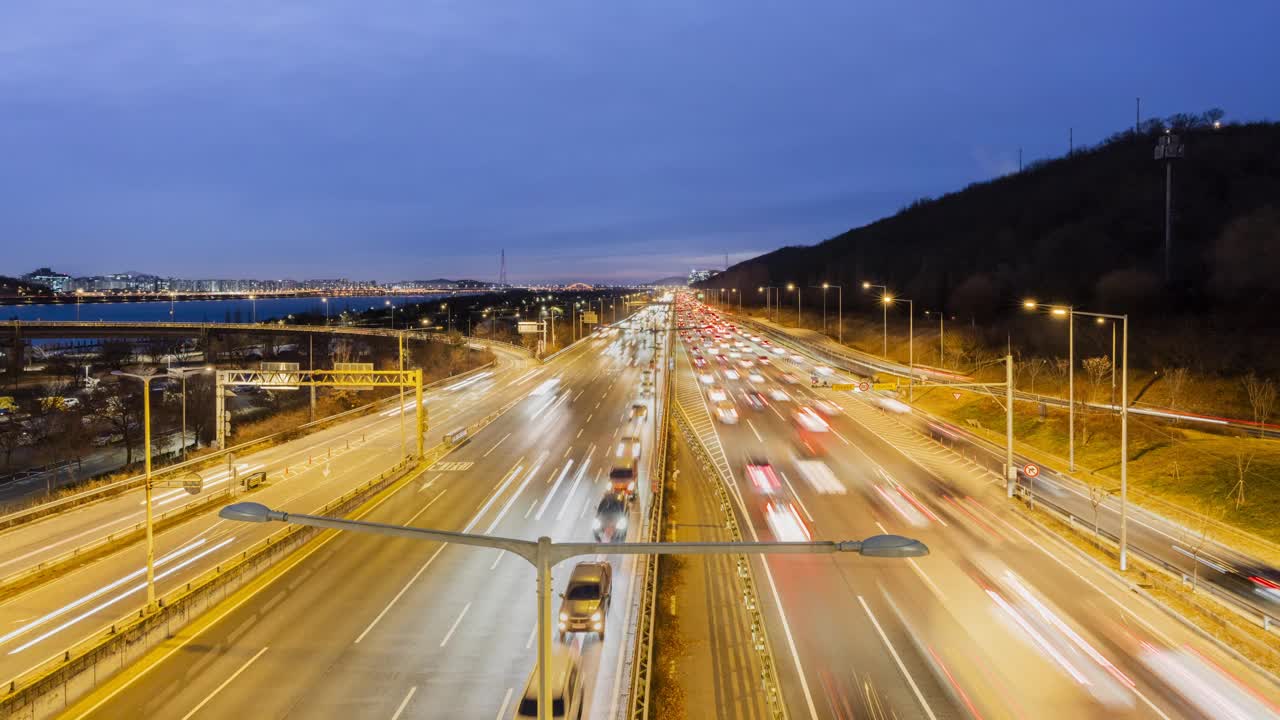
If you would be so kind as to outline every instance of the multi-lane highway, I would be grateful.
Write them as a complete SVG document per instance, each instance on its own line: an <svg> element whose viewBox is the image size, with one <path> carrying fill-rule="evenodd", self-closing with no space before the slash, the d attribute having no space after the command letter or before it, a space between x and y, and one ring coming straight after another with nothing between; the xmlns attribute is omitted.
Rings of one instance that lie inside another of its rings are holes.
<svg viewBox="0 0 1280 720"><path fill-rule="evenodd" d="M208 629L179 634L171 648L152 656L81 703L69 717L314 717L509 717L516 709L534 661L534 571L521 559L495 551L348 534L329 537L287 564L277 581L263 583L212 612ZM633 529L641 522L659 390L645 391L642 379L652 358L665 352L661 334L625 331L586 340L547 364L506 381L493 391L517 404L448 457L369 511L366 520L531 539L590 540L597 503L608 489L618 447L627 436L641 438L639 498L629 517ZM623 662L633 595L634 559L613 558L613 592L603 640L571 634L565 641L579 658L586 687L585 717L613 717L628 679ZM555 587L562 591L572 563L554 569ZM627 325L637 327L662 318L642 310ZM654 367L660 385L666 375L660 357ZM632 418L636 404L646 407L643 418Z"/></svg>
<svg viewBox="0 0 1280 720"><path fill-rule="evenodd" d="M1229 526L1211 525L1204 536L1133 502L1129 505L1128 539L1130 551L1139 553L1173 571L1189 577L1194 575L1258 623L1265 616L1275 623L1280 620L1280 571L1266 562L1230 544L1230 538L1236 537L1253 548L1256 539L1231 533ZM959 447L997 473L1003 468L1003 449L993 452L989 444L961 428L906 412L908 407L885 397L873 395L871 402L880 403L899 419L899 427L887 427L886 432L909 443L918 443L920 432L950 445ZM1088 486L1080 481L1044 467L1033 481L1019 470L1019 481L1025 490L1033 492L1038 503L1051 505L1063 513L1091 524L1096 516ZM1099 529L1106 537L1118 538L1121 510L1119 500L1113 491L1098 504L1096 518ZM785 343L790 348L805 348L807 344L796 345L794 333L779 334L767 333L778 343ZM822 338L827 342L815 342L819 359L843 357L837 353L828 354L830 339ZM1031 461L1015 453L1015 464L1020 468ZM868 369L877 366L856 364L852 367Z"/></svg>
<svg viewBox="0 0 1280 720"><path fill-rule="evenodd" d="M887 531L920 538L932 549L930 557L906 562L845 557L773 558L757 565L768 616L771 642L792 716L820 718L889 717L1159 717L1276 717L1280 712L1273 682L1221 651L1124 588L1117 580L1019 517L989 474L969 470L936 444L904 439L896 422L856 396L808 387L813 361L725 331L718 337L690 331L677 357L677 396L708 444L723 451L723 463L746 521L759 539L851 539ZM699 308L684 302L681 326L705 324Z"/></svg>
<svg viewBox="0 0 1280 720"><path fill-rule="evenodd" d="M98 560L59 574L0 603L0 677L16 678L62 654L67 649L113 625L145 603L145 546L138 541ZM266 484L248 497L301 512L313 511L394 466L401 460L401 414L407 438L404 446L413 451L413 398L403 407L393 404L386 409L235 460L240 476L266 471ZM17 527L0 535L0 577L13 578L33 567L137 525L145 517L142 492L137 490ZM177 525L156 534L155 568L157 597L213 568L270 533L270 528L233 525L216 517L219 501ZM497 366L442 385L426 395L433 435L473 422L502 405L500 387L536 367L529 357L499 348ZM156 490L153 504L158 515L202 500L179 488ZM229 475L226 468L204 472L206 493L226 491Z"/></svg>

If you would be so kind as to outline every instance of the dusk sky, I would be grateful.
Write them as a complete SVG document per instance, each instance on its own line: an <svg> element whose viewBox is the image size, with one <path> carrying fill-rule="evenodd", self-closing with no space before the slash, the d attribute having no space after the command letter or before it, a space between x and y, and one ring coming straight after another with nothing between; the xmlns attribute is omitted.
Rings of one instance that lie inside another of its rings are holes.
<svg viewBox="0 0 1280 720"><path fill-rule="evenodd" d="M1223 107L1229 121L1280 117L1280 2L868 2L750 2L717 0L624 2L237 0L196 3L78 0L9 0L0 17L0 274L16 275L44 265L77 275L132 270L186 277L417 279L444 277L495 280L504 247L512 282L547 280L645 281L752 256L788 244L811 244L895 211L912 200L1015 170L1019 145L1026 160L1065 153L1070 126L1078 143L1091 144L1133 123L1135 96L1142 96L1144 118Z"/></svg>

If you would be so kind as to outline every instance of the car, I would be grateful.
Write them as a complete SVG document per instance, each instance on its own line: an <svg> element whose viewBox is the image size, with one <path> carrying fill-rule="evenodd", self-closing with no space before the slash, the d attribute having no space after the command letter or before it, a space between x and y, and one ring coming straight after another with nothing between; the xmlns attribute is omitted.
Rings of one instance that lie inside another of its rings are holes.
<svg viewBox="0 0 1280 720"><path fill-rule="evenodd" d="M609 492L604 495L597 506L596 516L593 522L593 537L598 542L620 542L625 541L628 527L630 508L630 498L624 493Z"/></svg>
<svg viewBox="0 0 1280 720"><path fill-rule="evenodd" d="M753 390L744 393L744 399L748 406L755 410L763 410L767 405L767 404L762 394Z"/></svg>
<svg viewBox="0 0 1280 720"><path fill-rule="evenodd" d="M751 368L754 364L752 360L746 358L742 358L738 363L740 367L745 368Z"/></svg>
<svg viewBox="0 0 1280 720"><path fill-rule="evenodd" d="M748 376L749 381L753 383L761 383L765 382L764 376L757 372L752 371Z"/></svg>
<svg viewBox="0 0 1280 720"><path fill-rule="evenodd" d="M597 634L602 642L605 637L605 624L611 601L611 565L607 562L580 562L572 570L566 590L561 596L562 602L558 617L560 637L562 643L569 632L588 632Z"/></svg>
<svg viewBox="0 0 1280 720"><path fill-rule="evenodd" d="M637 422L643 422L647 420L648 414L648 409L646 405L639 403L631 405L629 412L629 420Z"/></svg>
<svg viewBox="0 0 1280 720"><path fill-rule="evenodd" d="M787 384L794 385L799 383L798 379L792 375L788 373L780 373L778 377L780 381Z"/></svg>
<svg viewBox="0 0 1280 720"><path fill-rule="evenodd" d="M713 384L715 380L714 375L707 373L703 373L699 375L699 381L704 384L708 385Z"/></svg>
<svg viewBox="0 0 1280 720"><path fill-rule="evenodd" d="M727 399L727 392L722 386L716 385L710 388L708 394L709 399L714 403L717 403L723 400Z"/></svg>
<svg viewBox="0 0 1280 720"><path fill-rule="evenodd" d="M775 539L780 542L806 542L811 540L812 536L807 526L792 502L770 499L763 503L763 513L767 524Z"/></svg>
<svg viewBox="0 0 1280 720"><path fill-rule="evenodd" d="M804 358L797 354L793 354L790 356L790 360L795 363L799 364L804 362Z"/></svg>
<svg viewBox="0 0 1280 720"><path fill-rule="evenodd" d="M728 352L728 357L733 360L737 360L741 358L741 353L735 350L731 350L733 351Z"/></svg>
<svg viewBox="0 0 1280 720"><path fill-rule="evenodd" d="M584 701L584 680L577 653L570 646L556 644L552 649L548 665L551 683L551 710L550 717L554 720L580 719ZM540 691L540 672L536 662L514 712L512 720L531 720L538 717L538 706Z"/></svg>
<svg viewBox="0 0 1280 720"><path fill-rule="evenodd" d="M828 417L837 415L842 411L839 407L833 403L826 400L818 399L813 401L813 407L820 413Z"/></svg>
<svg viewBox="0 0 1280 720"><path fill-rule="evenodd" d="M769 355L761 354L757 356L757 362L763 365L767 365L771 364L771 359L767 356Z"/></svg>
<svg viewBox="0 0 1280 720"><path fill-rule="evenodd" d="M768 394L771 399L776 402L784 402L792 400L789 395L779 387L773 387L768 390Z"/></svg>
<svg viewBox="0 0 1280 720"><path fill-rule="evenodd" d="M819 433L829 431L830 427L826 420L808 406L800 406L793 413L793 419L800 428L809 432Z"/></svg>
<svg viewBox="0 0 1280 720"><path fill-rule="evenodd" d="M748 460L745 467L746 477L757 490L766 493L773 493L781 490L781 485L778 477L771 464L766 460L754 458Z"/></svg>
<svg viewBox="0 0 1280 720"><path fill-rule="evenodd" d="M696 355L693 360L695 367L700 368L705 368L706 364L706 360L700 355Z"/></svg>
<svg viewBox="0 0 1280 720"><path fill-rule="evenodd" d="M726 398L716 403L715 408L716 417L722 423L728 425L738 424L738 415L735 404L730 400Z"/></svg>
<svg viewBox="0 0 1280 720"><path fill-rule="evenodd" d="M787 354L787 351L783 348L777 347L772 349L773 354L779 356L783 356Z"/></svg>
<svg viewBox="0 0 1280 720"><path fill-rule="evenodd" d="M724 375L726 379L730 380L735 381L740 379L740 374L736 371L731 368L724 370Z"/></svg>

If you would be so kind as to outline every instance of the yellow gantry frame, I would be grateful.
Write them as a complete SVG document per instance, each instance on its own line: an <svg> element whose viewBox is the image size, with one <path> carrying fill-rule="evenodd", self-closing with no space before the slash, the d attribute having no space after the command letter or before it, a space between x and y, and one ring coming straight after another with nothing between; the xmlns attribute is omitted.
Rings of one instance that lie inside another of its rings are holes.
<svg viewBox="0 0 1280 720"><path fill-rule="evenodd" d="M409 370L369 371L300 370L292 371L258 370L220 370L216 371L215 404L219 449L226 449L225 401L223 391L226 385L244 385L294 387L382 387L415 388L415 410L417 433L417 455L420 459L424 454L424 440L428 422L428 411L423 402L423 377L421 369Z"/></svg>

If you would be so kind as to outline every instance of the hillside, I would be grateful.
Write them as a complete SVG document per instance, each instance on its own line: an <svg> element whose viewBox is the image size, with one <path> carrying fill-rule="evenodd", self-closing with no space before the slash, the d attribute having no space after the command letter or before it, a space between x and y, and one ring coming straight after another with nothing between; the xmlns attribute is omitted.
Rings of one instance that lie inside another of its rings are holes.
<svg viewBox="0 0 1280 720"><path fill-rule="evenodd" d="M864 280L886 285L915 301L918 312L930 307L987 329L988 339L1003 345L1007 335L1035 335L1018 306L1023 297L1070 304L1093 311L1132 314L1137 348L1155 368L1175 363L1205 369L1276 368L1279 355L1273 332L1254 333L1276 327L1275 304L1280 298L1280 123L1258 123L1212 128L1193 116L1177 116L1186 157L1174 163L1174 228L1172 280L1164 283L1164 166L1152 156L1162 129L1149 122L1144 133L1122 132L1097 147L1078 150L1068 157L1035 163L1019 173L976 184L937 199L923 199L891 216L809 247L787 247L739 264L701 286L750 288L791 282L806 288L806 304L818 296L808 287L825 282L844 284L846 305L870 309L860 287ZM1222 341L1213 344L1200 341L1209 331ZM764 297L752 290L744 299L761 303Z"/></svg>

